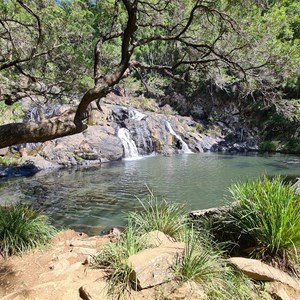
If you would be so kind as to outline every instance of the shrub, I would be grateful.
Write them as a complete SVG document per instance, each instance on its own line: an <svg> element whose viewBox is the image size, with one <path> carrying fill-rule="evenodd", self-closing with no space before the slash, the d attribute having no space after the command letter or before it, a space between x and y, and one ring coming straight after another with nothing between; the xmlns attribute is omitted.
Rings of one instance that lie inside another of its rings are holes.
<svg viewBox="0 0 300 300"><path fill-rule="evenodd" d="M158 199L150 190L148 199L144 202L138 198L142 206L142 210L137 212L130 213L129 217L132 221L138 228L141 232L148 232L152 231L157 230L161 231L170 236L175 237L185 225L187 221L187 214L185 210L183 205L175 203L169 203L164 199Z"/></svg>
<svg viewBox="0 0 300 300"><path fill-rule="evenodd" d="M45 245L54 235L56 231L53 226L51 226L47 218L39 212L19 203L13 206L8 206L0 207L0 253L4 256L8 256L16 254L21 254L28 250L32 249L38 246Z"/></svg>
<svg viewBox="0 0 300 300"><path fill-rule="evenodd" d="M260 143L258 149L259 147L259 151L264 152L274 152L276 151L279 144L279 142L277 141L264 141Z"/></svg>
<svg viewBox="0 0 300 300"><path fill-rule="evenodd" d="M292 138L288 140L288 141L285 145L282 151L282 152L287 153L296 154L300 154L300 139L298 138Z"/></svg>
<svg viewBox="0 0 300 300"><path fill-rule="evenodd" d="M253 249L252 254L266 260L278 260L284 262L287 258L292 259L296 253L296 249L300 241L300 196L295 193L295 189L291 185L291 183L284 183L281 177L277 176L270 180L265 176L260 179L255 180L251 180L245 183L236 184L231 187L231 193L234 199L238 201L238 204L234 206L229 214L227 222L230 227L232 227L234 232L239 231L241 236L251 240Z"/></svg>

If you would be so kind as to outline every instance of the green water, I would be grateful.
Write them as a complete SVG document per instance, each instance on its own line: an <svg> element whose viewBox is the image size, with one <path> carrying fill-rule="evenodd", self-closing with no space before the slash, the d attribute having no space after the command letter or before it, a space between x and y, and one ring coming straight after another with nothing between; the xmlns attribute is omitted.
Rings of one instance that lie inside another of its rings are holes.
<svg viewBox="0 0 300 300"><path fill-rule="evenodd" d="M279 155L267 156L251 155L247 156L204 153L165 157L150 157L139 160L127 161L105 164L101 167L77 170L62 170L44 174L41 173L29 178L17 178L0 182L0 203L9 202L18 200L26 201L41 209L52 218L54 224L60 226L66 226L92 234L98 234L106 227L124 224L123 216L129 211L140 208L140 204L136 197L145 198L148 192L147 185L159 197L164 197L170 201L186 203L188 211L218 206L224 204L224 197L228 196L228 187L235 182L257 177L264 174L272 176L278 174L286 175L294 177L300 177L300 158L295 156Z"/></svg>

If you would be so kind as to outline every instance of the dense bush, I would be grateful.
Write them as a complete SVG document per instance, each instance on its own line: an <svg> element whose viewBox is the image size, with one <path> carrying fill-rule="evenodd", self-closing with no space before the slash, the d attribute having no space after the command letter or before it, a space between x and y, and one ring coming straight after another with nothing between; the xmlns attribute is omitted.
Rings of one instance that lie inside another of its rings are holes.
<svg viewBox="0 0 300 300"><path fill-rule="evenodd" d="M259 144L259 151L264 152L275 152L277 149L279 142L277 141L264 141Z"/></svg>
<svg viewBox="0 0 300 300"><path fill-rule="evenodd" d="M292 138L288 140L288 141L285 145L283 149L283 152L286 153L296 154L300 154L300 139L298 138Z"/></svg>
<svg viewBox="0 0 300 300"><path fill-rule="evenodd" d="M4 256L8 256L16 254L21 254L28 250L32 249L38 246L45 245L52 238L55 233L55 229L50 224L47 218L39 212L32 209L19 203L13 206L6 206L0 207L0 253Z"/></svg>

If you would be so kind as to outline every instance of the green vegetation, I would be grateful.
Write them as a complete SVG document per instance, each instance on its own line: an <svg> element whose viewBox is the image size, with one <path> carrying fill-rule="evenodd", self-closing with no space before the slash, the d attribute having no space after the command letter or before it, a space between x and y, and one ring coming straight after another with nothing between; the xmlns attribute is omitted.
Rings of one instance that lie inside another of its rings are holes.
<svg viewBox="0 0 300 300"><path fill-rule="evenodd" d="M21 254L36 247L46 245L54 235L56 231L50 224L46 217L39 212L19 203L13 206L4 206L0 207L0 254L7 257L8 256L17 254Z"/></svg>
<svg viewBox="0 0 300 300"><path fill-rule="evenodd" d="M193 227L186 227L184 232L180 239L186 244L185 248L184 257L178 260L175 270L175 272L180 279L184 281L196 281L201 282L210 281L213 279L217 279L222 271L223 270L221 262L222 256L222 252L218 250L217 245L213 245L208 236L203 236L201 232L197 232Z"/></svg>
<svg viewBox="0 0 300 300"><path fill-rule="evenodd" d="M15 122L22 121L25 115L22 107L20 103L15 103L14 105L10 106L5 105L4 103L0 101L0 125L3 124L10 122ZM0 88L1 86L1 77L0 79Z"/></svg>
<svg viewBox="0 0 300 300"><path fill-rule="evenodd" d="M267 262L274 263L278 266L293 273L296 272L295 267L295 262L297 258L297 250L300 244L300 196L295 194L295 190L290 183L285 183L281 177L275 177L269 180L266 176L256 180L250 180L245 183L236 184L232 186L230 190L233 198L236 201L229 211L222 214L209 221L201 222L198 226L205 226L214 236L220 242L233 242L227 247L231 252L239 254L243 253L253 257L259 258Z"/></svg>
<svg viewBox="0 0 300 300"><path fill-rule="evenodd" d="M136 284L131 281L131 275L132 270L128 262L129 256L133 255L142 250L154 246L147 242L146 234L154 230L162 230L166 233L170 233L175 237L175 241L180 241L185 243L185 248L183 257L178 257L173 267L174 276L178 282L193 282L201 286L210 299L253 299L259 299L259 292L253 283L226 263L224 254L219 245L213 242L208 232L195 230L193 224L186 219L187 212L184 212L183 207L172 203L167 203L164 199L160 204L158 199L151 192L148 201L142 205L142 210L135 213L131 213L128 217L128 225L123 235L115 241L105 246L101 253L94 259L94 266L107 269L108 275L108 284L110 293L117 299L122 298L126 292L130 292L130 288L136 288ZM170 226L175 226L176 230L170 232ZM171 206L171 210L166 208Z"/></svg>
<svg viewBox="0 0 300 300"><path fill-rule="evenodd" d="M18 161L7 157L4 157L0 156L0 165L8 166L17 165L19 164Z"/></svg>
<svg viewBox="0 0 300 300"><path fill-rule="evenodd" d="M95 266L100 265L104 267L108 270L109 288L109 292L113 295L119 298L125 291L130 289L131 285L135 283L130 282L130 275L132 270L128 264L128 260L129 256L133 255L146 248L147 248L147 241L138 231L133 222L129 218L128 223L125 231L120 238L116 241L105 246L99 255L95 258L94 262Z"/></svg>
<svg viewBox="0 0 300 300"><path fill-rule="evenodd" d="M259 151L264 152L274 152L276 151L279 144L279 141L264 141L259 144Z"/></svg>
<svg viewBox="0 0 300 300"><path fill-rule="evenodd" d="M282 152L287 153L296 154L300 154L300 139L298 138L292 138L287 141L287 142L284 146Z"/></svg>
<svg viewBox="0 0 300 300"><path fill-rule="evenodd" d="M201 284L209 298L210 299L253 299L260 299L255 291L255 287L252 282L226 264L224 253L218 244L212 242L212 237L210 236L202 230L200 232L195 230L192 226L186 226L185 228L184 235L180 238L185 244L184 256L178 260L174 269L177 276L181 281L186 281L195 282Z"/></svg>
<svg viewBox="0 0 300 300"><path fill-rule="evenodd" d="M187 108L185 114L193 113L191 104L197 101L212 102L229 99L236 100L238 106L245 106L250 102L268 109L272 107L272 113L264 125L272 131L284 119L289 123L299 123L297 111L299 99L300 57L299 51L300 39L300 0L260 1L237 1L223 0L198 4L191 0L133 1L91 1L87 0L39 1L1 0L0 5L0 91L0 112L5 111L13 123L24 115L23 111L29 108L30 98L37 106L56 105L72 102L75 107L86 92L97 93L91 98L96 99L104 97L113 86L128 97L142 95L155 99L167 97L177 110L168 110L164 113L174 114L178 110ZM104 79L108 85L107 74L116 74L118 78L102 91L91 90ZM139 21L130 30L126 30L130 18ZM16 144L23 139L30 141L32 138L28 132L28 136L16 137ZM6 109L7 105L14 107L12 114ZM11 122L5 116L0 122ZM70 134L71 129L66 126L66 134ZM131 73L122 74L130 67ZM6 146L7 142L1 137L2 144ZM43 135L48 136L47 130L43 130ZM128 36L120 35L126 31ZM120 67L121 62L125 62L124 66ZM25 98L25 102L17 102ZM123 60L126 51L126 61Z"/></svg>
<svg viewBox="0 0 300 300"><path fill-rule="evenodd" d="M150 190L149 192L148 200L144 201L139 200L142 206L142 210L137 212L133 212L129 214L129 218L137 227L139 231L144 233L156 230L158 230L172 237L176 237L180 232L187 222L187 218L184 206L176 203L170 203L163 199L158 199Z"/></svg>

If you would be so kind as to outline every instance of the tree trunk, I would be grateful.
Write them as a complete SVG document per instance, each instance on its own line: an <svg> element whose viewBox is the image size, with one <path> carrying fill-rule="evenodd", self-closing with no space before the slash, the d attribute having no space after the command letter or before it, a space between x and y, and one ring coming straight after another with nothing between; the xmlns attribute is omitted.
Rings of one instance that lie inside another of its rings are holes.
<svg viewBox="0 0 300 300"><path fill-rule="evenodd" d="M0 126L0 148L11 146L17 144L33 142L43 142L57 138L78 133L83 131L87 126L81 123L80 126L76 126L73 121L75 113L73 112L69 112L57 117L53 118L39 122L15 123L7 124Z"/></svg>

